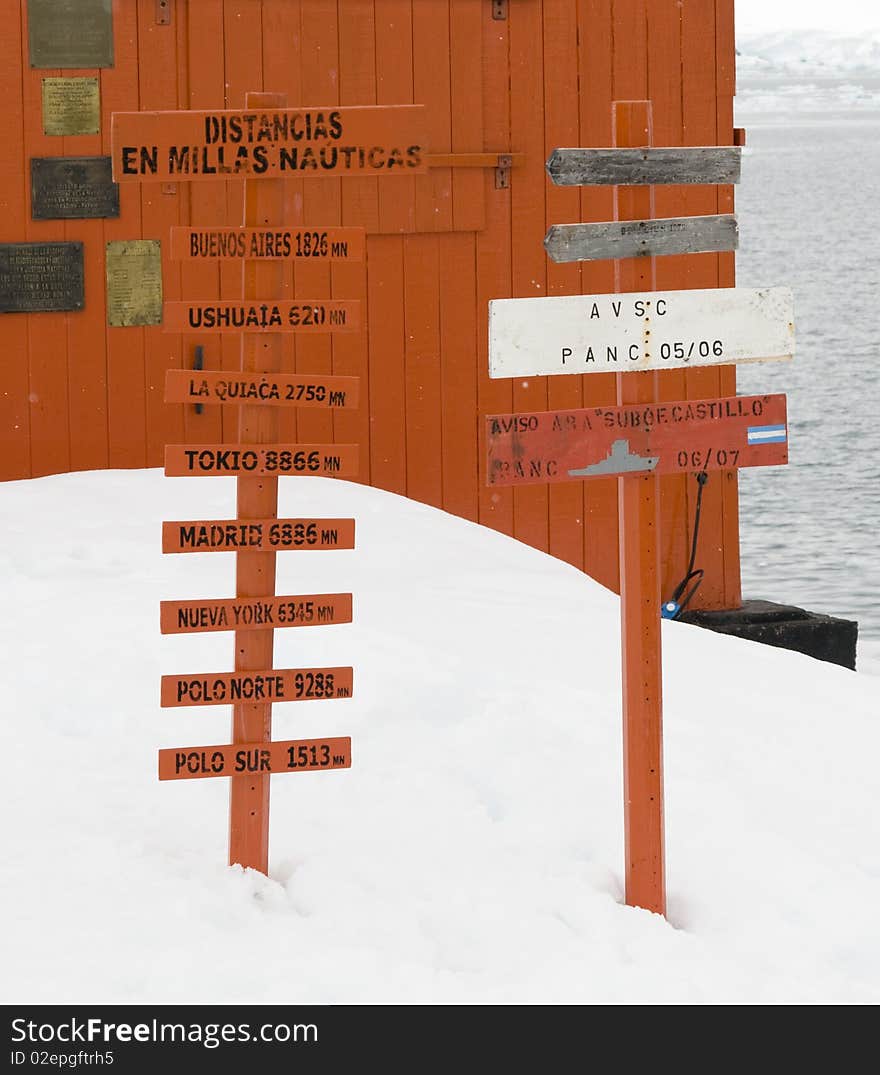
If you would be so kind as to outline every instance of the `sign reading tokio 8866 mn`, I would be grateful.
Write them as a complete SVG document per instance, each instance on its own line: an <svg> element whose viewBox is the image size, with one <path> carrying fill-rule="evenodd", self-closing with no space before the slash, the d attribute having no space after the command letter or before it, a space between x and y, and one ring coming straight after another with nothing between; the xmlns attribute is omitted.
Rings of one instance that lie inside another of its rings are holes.
<svg viewBox="0 0 880 1075"><path fill-rule="evenodd" d="M758 289L720 288L677 291L500 299L489 302L489 374L492 378L673 369L720 364L791 359L794 353L793 295L787 287Z"/></svg>

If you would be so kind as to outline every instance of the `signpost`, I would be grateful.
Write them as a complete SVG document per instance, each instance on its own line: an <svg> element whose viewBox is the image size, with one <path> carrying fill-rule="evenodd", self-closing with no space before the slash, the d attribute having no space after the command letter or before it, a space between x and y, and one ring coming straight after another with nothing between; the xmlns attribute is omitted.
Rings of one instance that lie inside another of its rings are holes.
<svg viewBox="0 0 880 1075"><path fill-rule="evenodd" d="M740 147L653 147L651 101L617 101L611 105L615 145L607 149L555 149L547 163L547 173L556 185L614 185L615 221L551 226L544 247L555 262L615 258L615 294L494 300L489 303L489 373L492 378L615 372L617 405L551 412L491 415L486 418L487 483L492 486L558 482L613 475L618 476L622 668L625 895L627 904L666 914L662 715L659 474L693 472L703 481L707 471L787 463L787 421L784 395L674 401L660 401L656 371L729 363L792 359L794 351L793 307L788 289L718 289L666 292L655 291L654 257L662 255L736 249L737 231L733 215L654 220L652 184L736 183L739 179Z"/></svg>
<svg viewBox="0 0 880 1075"><path fill-rule="evenodd" d="M233 261L242 264L243 282L241 299L194 299L163 303L163 331L175 333L238 333L241 337L241 370L169 370L166 379L166 402L240 406L237 444L165 445L166 476L235 476L237 485L236 519L163 523L163 552L232 551L236 557L235 598L160 602L160 623L163 634L234 632L234 671L162 677L162 706L233 705L231 744L159 751L159 780L230 777L229 862L268 872L269 777L273 774L350 768L350 738L272 741L271 716L273 702L351 698L354 672L349 666L273 669L274 629L325 626L352 621L352 594L275 595L276 552L354 549L354 519L277 518L278 475L357 477L359 445L279 443L280 407L352 408L358 404L358 378L282 372L282 334L353 332L360 328L359 302L328 297L282 299L282 263L296 260L352 262L365 259L363 228L286 226L283 220L283 179L408 175L427 171L424 106L410 105L287 109L283 94L248 93L244 110L112 114L111 157L115 182L244 180L244 224L172 228L170 248L174 260Z"/></svg>

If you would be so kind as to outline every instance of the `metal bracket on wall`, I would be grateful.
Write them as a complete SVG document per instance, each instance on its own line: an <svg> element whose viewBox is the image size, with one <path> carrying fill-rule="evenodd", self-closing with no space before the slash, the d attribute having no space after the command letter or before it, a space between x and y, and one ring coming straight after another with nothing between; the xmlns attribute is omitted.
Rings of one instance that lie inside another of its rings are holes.
<svg viewBox="0 0 880 1075"><path fill-rule="evenodd" d="M155 21L157 25L171 25L171 0L156 0L156 8Z"/></svg>
<svg viewBox="0 0 880 1075"><path fill-rule="evenodd" d="M508 13L508 0L492 0L492 18L497 21L506 20Z"/></svg>
<svg viewBox="0 0 880 1075"><path fill-rule="evenodd" d="M497 160L497 165L495 169L495 185L496 189L507 189L510 185L510 170L513 164L513 156L510 154L499 154Z"/></svg>

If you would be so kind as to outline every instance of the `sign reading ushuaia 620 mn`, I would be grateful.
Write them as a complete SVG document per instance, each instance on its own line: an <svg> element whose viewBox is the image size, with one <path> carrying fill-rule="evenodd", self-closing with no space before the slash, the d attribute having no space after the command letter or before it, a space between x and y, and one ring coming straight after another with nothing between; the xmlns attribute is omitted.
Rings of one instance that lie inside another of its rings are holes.
<svg viewBox="0 0 880 1075"><path fill-rule="evenodd" d="M427 171L427 132L426 109L424 105L395 105L284 109L254 109L214 111L113 113L111 122L112 172L115 182L135 181L224 180L231 177L300 179L310 176L358 175L362 176L411 175Z"/></svg>
<svg viewBox="0 0 880 1075"><path fill-rule="evenodd" d="M788 287L758 289L720 288L659 292L502 299L489 302L489 373L492 378L564 374L615 373L790 359L794 353L793 295Z"/></svg>
<svg viewBox="0 0 880 1075"><path fill-rule="evenodd" d="M488 454L487 483L498 486L554 482L645 473L666 474L785 464L789 460L785 395L770 395L598 407L566 411L528 413L488 416L486 422Z"/></svg>

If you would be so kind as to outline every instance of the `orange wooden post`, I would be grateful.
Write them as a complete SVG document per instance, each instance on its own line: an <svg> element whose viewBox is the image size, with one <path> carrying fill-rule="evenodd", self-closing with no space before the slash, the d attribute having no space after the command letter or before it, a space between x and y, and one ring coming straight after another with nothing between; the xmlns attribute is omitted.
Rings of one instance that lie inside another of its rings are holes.
<svg viewBox="0 0 880 1075"><path fill-rule="evenodd" d="M257 773L230 777L229 865L237 864L268 873L269 809L270 775ZM262 227L283 223L283 179L245 179L244 225ZM240 551L236 553L236 597L255 597L275 595L275 551ZM237 518L242 520L271 518L277 515L277 477L240 475L237 479ZM277 333L244 333L242 337L241 366L242 372L277 372L281 368L283 336ZM233 705L232 743L270 743L272 702ZM235 672L273 668L273 628L263 630L235 632ZM279 427L278 408L250 404L239 408L239 443L277 443ZM283 282L281 261L245 261L243 265L243 299L279 298ZM246 108L286 108L286 94L247 92Z"/></svg>
<svg viewBox="0 0 880 1075"><path fill-rule="evenodd" d="M660 501L659 478L654 474L618 478L622 664L625 846L625 903L666 915L662 746L662 702L660 590ZM651 101L617 101L612 104L614 143L621 147L639 147L652 145ZM654 258L635 258L615 261L616 292L647 291L655 289ZM653 218L653 188L649 186L615 187L615 220ZM621 404L656 401L656 373L617 374L617 403Z"/></svg>

